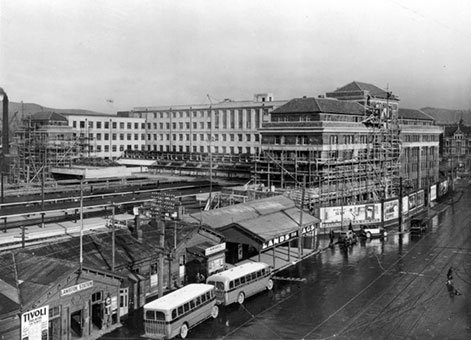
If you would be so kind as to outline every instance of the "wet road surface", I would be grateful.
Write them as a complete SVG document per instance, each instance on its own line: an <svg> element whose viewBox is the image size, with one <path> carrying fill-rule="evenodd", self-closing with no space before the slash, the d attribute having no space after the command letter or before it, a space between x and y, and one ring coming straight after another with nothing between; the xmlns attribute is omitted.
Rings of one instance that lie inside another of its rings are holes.
<svg viewBox="0 0 471 340"><path fill-rule="evenodd" d="M392 230L386 239L362 241L347 250L342 250L337 246L305 260L290 269L278 274L280 276L306 278L304 282L277 281L273 290L247 299L244 305L233 305L221 308L218 318L209 320L191 330L187 338L202 339L324 339L328 338L351 339L401 339L405 338L424 339L436 338L471 339L471 189L467 186L464 193L455 195L448 206L436 206L437 214L431 221L425 235L413 238L407 233L399 234ZM125 326L101 339L142 339L143 330L142 323L130 320ZM463 295L450 295L445 284L449 266L455 267L454 284Z"/></svg>

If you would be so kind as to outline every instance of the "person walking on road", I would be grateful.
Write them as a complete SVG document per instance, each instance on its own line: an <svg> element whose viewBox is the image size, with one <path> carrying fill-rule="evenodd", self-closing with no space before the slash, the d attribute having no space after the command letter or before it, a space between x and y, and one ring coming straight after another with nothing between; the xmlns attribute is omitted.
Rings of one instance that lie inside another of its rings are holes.
<svg viewBox="0 0 471 340"><path fill-rule="evenodd" d="M457 295L461 295L461 293L454 287L453 278L453 267L450 267L447 273L447 279L446 283L447 289L450 295L450 296Z"/></svg>

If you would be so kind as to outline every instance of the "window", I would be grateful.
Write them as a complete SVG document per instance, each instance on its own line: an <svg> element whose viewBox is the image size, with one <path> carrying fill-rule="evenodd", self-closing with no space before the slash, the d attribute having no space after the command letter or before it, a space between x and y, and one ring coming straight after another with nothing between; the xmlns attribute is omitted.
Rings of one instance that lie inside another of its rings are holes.
<svg viewBox="0 0 471 340"><path fill-rule="evenodd" d="M115 129L117 128L117 122L112 122L112 128Z"/></svg>
<svg viewBox="0 0 471 340"><path fill-rule="evenodd" d="M124 140L124 135L122 132L120 135L120 140ZM149 138L150 140L150 137Z"/></svg>
<svg viewBox="0 0 471 340"><path fill-rule="evenodd" d="M73 121L72 124L72 125L75 129L77 126L77 121Z"/></svg>
<svg viewBox="0 0 471 340"><path fill-rule="evenodd" d="M116 132L115 134L114 132L112 135L112 140L116 140L117 136Z"/></svg>
<svg viewBox="0 0 471 340"><path fill-rule="evenodd" d="M104 140L109 140L109 135L110 134L106 133L104 135Z"/></svg>
<svg viewBox="0 0 471 340"><path fill-rule="evenodd" d="M234 288L234 281L230 281L229 285L229 289L230 289Z"/></svg>
<svg viewBox="0 0 471 340"><path fill-rule="evenodd" d="M176 309L172 310L171 316L172 314L172 319L175 319L177 316L177 310Z"/></svg>
<svg viewBox="0 0 471 340"><path fill-rule="evenodd" d="M104 151L107 152L109 152L109 145L105 145L104 147Z"/></svg>
<svg viewBox="0 0 471 340"><path fill-rule="evenodd" d="M97 133L96 135L96 139L99 141L100 141L102 136L101 137L101 133Z"/></svg>
<svg viewBox="0 0 471 340"><path fill-rule="evenodd" d="M236 287L240 285L241 284L240 279L235 279L235 283L234 281L235 287Z"/></svg>
<svg viewBox="0 0 471 340"><path fill-rule="evenodd" d="M139 128L139 124L138 123L134 123L134 129L138 130L137 129Z"/></svg>
<svg viewBox="0 0 471 340"><path fill-rule="evenodd" d="M127 140L131 140L131 135L129 132L127 135Z"/></svg>
<svg viewBox="0 0 471 340"><path fill-rule="evenodd" d="M99 121L98 120L96 127L97 129L101 129L102 127L102 123Z"/></svg>
<svg viewBox="0 0 471 340"><path fill-rule="evenodd" d="M178 315L182 315L183 313L183 306L179 306L178 309Z"/></svg>
<svg viewBox="0 0 471 340"><path fill-rule="evenodd" d="M238 134L238 141L243 141L243 135L242 134Z"/></svg>
<svg viewBox="0 0 471 340"><path fill-rule="evenodd" d="M93 293L92 296L92 303L94 302L98 302L102 300L102 293L100 290L99 292Z"/></svg>
<svg viewBox="0 0 471 340"><path fill-rule="evenodd" d="M190 303L190 308L193 309L195 308L195 300L191 300Z"/></svg>
<svg viewBox="0 0 471 340"><path fill-rule="evenodd" d="M104 127L105 129L109 129L109 122L104 122Z"/></svg>
<svg viewBox="0 0 471 340"><path fill-rule="evenodd" d="M252 135L248 134L246 136L246 141L249 142L251 141L251 136Z"/></svg>
<svg viewBox="0 0 471 340"><path fill-rule="evenodd" d="M190 310L190 306L189 303L185 303L184 306L184 311L187 312Z"/></svg>
<svg viewBox="0 0 471 340"><path fill-rule="evenodd" d="M119 129L124 129L125 125L124 122L120 122L119 127L121 128Z"/></svg>

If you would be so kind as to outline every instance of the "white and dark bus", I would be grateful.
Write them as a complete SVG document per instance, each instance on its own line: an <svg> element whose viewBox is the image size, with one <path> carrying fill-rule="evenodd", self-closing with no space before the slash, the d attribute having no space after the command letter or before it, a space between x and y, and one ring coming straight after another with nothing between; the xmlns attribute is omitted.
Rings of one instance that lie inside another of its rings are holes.
<svg viewBox="0 0 471 340"><path fill-rule="evenodd" d="M189 330L211 317L216 319L219 311L215 297L215 289L213 285L203 284L189 284L175 291L144 305L144 321L145 337L158 339L165 338L170 339L178 335L185 339Z"/></svg>
<svg viewBox="0 0 471 340"><path fill-rule="evenodd" d="M271 290L273 287L273 283L271 269L269 265L261 262L249 262L234 267L230 269L212 275L207 278L207 283L215 287L216 298L218 304L228 305L237 302L241 305L246 298L256 294L265 290Z"/></svg>

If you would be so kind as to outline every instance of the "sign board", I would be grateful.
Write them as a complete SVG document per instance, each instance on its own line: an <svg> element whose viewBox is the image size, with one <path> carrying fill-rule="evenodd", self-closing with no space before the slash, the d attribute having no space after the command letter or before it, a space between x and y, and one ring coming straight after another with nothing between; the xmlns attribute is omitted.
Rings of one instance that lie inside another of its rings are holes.
<svg viewBox="0 0 471 340"><path fill-rule="evenodd" d="M323 227L328 226L332 227L336 226L347 225L351 222L352 224L373 223L381 221L381 203L352 205L329 207L320 207L320 215Z"/></svg>
<svg viewBox="0 0 471 340"><path fill-rule="evenodd" d="M436 200L437 196L437 185L432 185L430 188L430 201L432 201Z"/></svg>
<svg viewBox="0 0 471 340"><path fill-rule="evenodd" d="M93 287L93 281L91 280L69 287L65 288L61 290L61 296L63 296L70 295L83 290Z"/></svg>
<svg viewBox="0 0 471 340"><path fill-rule="evenodd" d="M223 243L217 244L208 248L205 249L205 256L208 256L212 254L217 253L226 249L226 244L224 241Z"/></svg>
<svg viewBox="0 0 471 340"><path fill-rule="evenodd" d="M404 196L402 199L402 210L403 214L404 214L408 213L409 209L409 198L408 196Z"/></svg>
<svg viewBox="0 0 471 340"><path fill-rule="evenodd" d="M48 305L23 313L21 317L21 340L41 340L48 339L48 322L49 310Z"/></svg>
<svg viewBox="0 0 471 340"><path fill-rule="evenodd" d="M395 200L384 202L384 220L386 221L394 219L397 219L399 216L399 201L400 200L396 199Z"/></svg>
<svg viewBox="0 0 471 340"><path fill-rule="evenodd" d="M264 250L266 249L288 241L292 239L297 238L299 234L298 230L290 232L289 232L283 235L280 235L262 243L262 249ZM312 231L316 229L314 225L307 225L309 226L304 226L301 231L302 236L303 235Z"/></svg>

